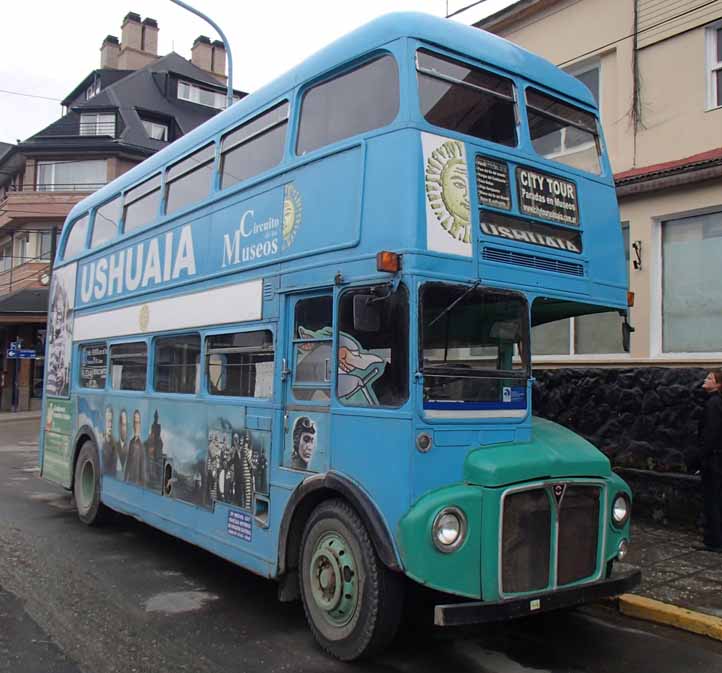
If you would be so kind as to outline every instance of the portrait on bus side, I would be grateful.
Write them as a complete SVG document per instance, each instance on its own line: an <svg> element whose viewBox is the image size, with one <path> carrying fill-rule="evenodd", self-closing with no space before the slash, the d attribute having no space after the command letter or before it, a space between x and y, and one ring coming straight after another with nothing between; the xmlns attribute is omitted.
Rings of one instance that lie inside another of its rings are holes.
<svg viewBox="0 0 722 673"><path fill-rule="evenodd" d="M75 292L75 278L76 264L54 271L49 306L48 355L46 374L46 394L57 396L67 396L69 388L70 362L73 334L73 312Z"/></svg>

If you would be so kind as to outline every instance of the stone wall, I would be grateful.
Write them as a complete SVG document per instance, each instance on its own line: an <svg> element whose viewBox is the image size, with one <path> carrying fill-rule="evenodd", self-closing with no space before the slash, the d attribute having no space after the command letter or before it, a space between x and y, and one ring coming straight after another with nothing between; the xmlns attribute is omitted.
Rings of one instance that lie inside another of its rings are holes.
<svg viewBox="0 0 722 673"><path fill-rule="evenodd" d="M699 478L693 477L690 458L698 446L698 422L702 415L707 394L700 388L708 370L693 368L646 367L623 369L586 368L582 369L536 369L533 395L534 413L570 428L590 441L609 457L613 465L629 482L635 492L636 512L659 521L692 526L698 525L701 506Z"/></svg>

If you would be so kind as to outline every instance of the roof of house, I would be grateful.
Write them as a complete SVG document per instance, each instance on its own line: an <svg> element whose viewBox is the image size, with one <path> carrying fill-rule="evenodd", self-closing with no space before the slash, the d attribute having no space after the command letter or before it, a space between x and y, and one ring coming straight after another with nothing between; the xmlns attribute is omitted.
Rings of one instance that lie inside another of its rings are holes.
<svg viewBox="0 0 722 673"><path fill-rule="evenodd" d="M168 145L166 141L155 140L149 137L143 126L141 117L143 113L163 119L172 119L183 135L218 113L218 109L178 99L168 86L172 76L186 80L223 92L226 88L214 78L176 53L172 52L137 71L115 71L109 74L106 70L92 71L111 82L91 99L72 106L68 113L19 145L24 152L43 151L106 152L110 149L117 151L121 149L145 156L152 154ZM82 113L104 111L117 113L116 137L106 136L81 136L79 130ZM90 74L74 92L92 80ZM122 77L115 78L116 73L125 73Z"/></svg>
<svg viewBox="0 0 722 673"><path fill-rule="evenodd" d="M615 185L620 186L635 182L682 172L704 168L711 165L722 164L722 146L700 153L679 159L631 169L614 174Z"/></svg>
<svg viewBox="0 0 722 673"><path fill-rule="evenodd" d="M48 306L48 288L26 288L0 298L0 316L4 315L31 314L43 314L47 312Z"/></svg>
<svg viewBox="0 0 722 673"><path fill-rule="evenodd" d="M519 0L478 21L474 26L482 29L494 31L497 27L507 23L520 20L530 15L538 12L551 5L558 3L561 0Z"/></svg>
<svg viewBox="0 0 722 673"><path fill-rule="evenodd" d="M5 157L15 146L9 143L0 142L0 162L2 162Z"/></svg>

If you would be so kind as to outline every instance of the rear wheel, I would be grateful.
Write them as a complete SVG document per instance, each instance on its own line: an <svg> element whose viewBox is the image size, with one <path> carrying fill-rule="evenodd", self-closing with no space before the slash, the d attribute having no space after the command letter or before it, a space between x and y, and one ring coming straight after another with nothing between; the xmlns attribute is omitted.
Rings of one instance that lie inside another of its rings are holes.
<svg viewBox="0 0 722 673"><path fill-rule="evenodd" d="M100 472L97 447L93 441L87 439L82 446L75 465L74 482L74 496L78 515L81 521L87 525L95 525L103 523L109 518L110 511L101 503L100 496Z"/></svg>
<svg viewBox="0 0 722 673"><path fill-rule="evenodd" d="M379 560L363 523L357 513L343 500L329 500L319 505L312 513L305 527L299 558L300 588L307 620L316 639L325 651L342 660L349 661L378 652L392 640L399 625L403 600L403 586L401 577L389 571Z"/></svg>

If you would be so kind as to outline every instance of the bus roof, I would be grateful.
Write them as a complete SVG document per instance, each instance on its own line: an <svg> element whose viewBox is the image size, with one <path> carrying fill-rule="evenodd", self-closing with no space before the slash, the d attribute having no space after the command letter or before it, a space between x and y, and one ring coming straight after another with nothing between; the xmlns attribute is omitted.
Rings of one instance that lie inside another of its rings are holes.
<svg viewBox="0 0 722 673"><path fill-rule="evenodd" d="M562 71L545 59L494 34L449 20L417 12L399 12L385 15L373 20L326 46L287 72L225 110L77 204L71 211L68 219L72 219L111 198L120 191L140 181L195 147L204 140L244 119L300 84L313 80L362 55L396 39L410 37L438 45L538 83L596 109L596 104L588 88L574 77Z"/></svg>

